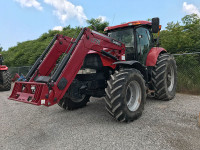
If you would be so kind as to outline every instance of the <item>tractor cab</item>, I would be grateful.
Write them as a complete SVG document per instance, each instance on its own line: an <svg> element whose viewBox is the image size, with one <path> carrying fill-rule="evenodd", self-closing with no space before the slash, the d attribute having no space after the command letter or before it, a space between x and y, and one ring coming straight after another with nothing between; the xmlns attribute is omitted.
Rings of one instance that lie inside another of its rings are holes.
<svg viewBox="0 0 200 150"><path fill-rule="evenodd" d="M145 65L146 61L147 55L152 47L154 46L153 34L151 33L158 33L159 29L159 20L158 18L154 18L153 17L152 22L146 21L136 21L130 22L123 24L115 26L113 26L105 28L105 31L107 31L108 36L121 42L125 44L126 49L125 53L125 57L127 61L130 60L138 60L141 64Z"/></svg>

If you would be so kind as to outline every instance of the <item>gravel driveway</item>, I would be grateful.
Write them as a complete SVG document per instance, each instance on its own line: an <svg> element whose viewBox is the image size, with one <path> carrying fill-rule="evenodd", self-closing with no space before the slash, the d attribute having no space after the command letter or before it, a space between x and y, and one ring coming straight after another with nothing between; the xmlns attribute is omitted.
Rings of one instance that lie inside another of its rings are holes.
<svg viewBox="0 0 200 150"><path fill-rule="evenodd" d="M103 99L91 98L91 102L84 108L72 111L66 111L62 109L57 105L48 108L44 106L38 106L7 100L10 92L0 92L0 149L3 150L8 149L21 150L25 149L28 150L43 149L47 150L64 149L70 150L71 149L92 149L106 149L110 150L114 149L155 150L173 149L178 150L195 150L200 149L200 128L198 125L198 121L200 109L200 96L194 96L181 94L177 94L175 99L169 102L157 101L152 99L148 99L146 104L145 110L141 118L131 123L120 123L115 121L107 112L104 107L104 103Z"/></svg>

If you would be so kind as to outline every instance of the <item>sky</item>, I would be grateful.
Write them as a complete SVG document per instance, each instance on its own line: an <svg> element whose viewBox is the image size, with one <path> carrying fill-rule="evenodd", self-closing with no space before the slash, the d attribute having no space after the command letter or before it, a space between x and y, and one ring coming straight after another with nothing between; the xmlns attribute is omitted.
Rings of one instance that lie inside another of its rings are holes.
<svg viewBox="0 0 200 150"><path fill-rule="evenodd" d="M44 33L50 30L62 30L63 27L70 25L73 27L78 26L87 26L86 20L93 18L100 18L104 21L108 21L111 26L121 24L121 23L139 20L147 20L148 18L159 17L163 30L167 25L167 23L172 21L174 22L181 21L181 18L188 14L196 13L200 18L200 0L152 0L154 1L146 0L80 0L0 0L0 45L5 51L10 47L16 46L18 42L22 42L28 40L32 40L36 39Z"/></svg>

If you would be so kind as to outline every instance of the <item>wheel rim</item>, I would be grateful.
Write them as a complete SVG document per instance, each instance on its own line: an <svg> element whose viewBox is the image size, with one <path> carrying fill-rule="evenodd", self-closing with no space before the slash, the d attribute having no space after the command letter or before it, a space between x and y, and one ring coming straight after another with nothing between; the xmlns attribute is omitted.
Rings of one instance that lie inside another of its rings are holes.
<svg viewBox="0 0 200 150"><path fill-rule="evenodd" d="M168 69L167 76L167 83L168 91L171 92L173 90L175 78L173 65L172 67L171 65Z"/></svg>
<svg viewBox="0 0 200 150"><path fill-rule="evenodd" d="M82 101L83 101L86 96L84 93L82 96L81 94L81 98L77 99L72 98L71 100L76 103L78 103Z"/></svg>
<svg viewBox="0 0 200 150"><path fill-rule="evenodd" d="M130 111L135 111L139 108L141 101L141 88L138 82L136 81L131 81L128 86L126 92L126 98L127 106Z"/></svg>

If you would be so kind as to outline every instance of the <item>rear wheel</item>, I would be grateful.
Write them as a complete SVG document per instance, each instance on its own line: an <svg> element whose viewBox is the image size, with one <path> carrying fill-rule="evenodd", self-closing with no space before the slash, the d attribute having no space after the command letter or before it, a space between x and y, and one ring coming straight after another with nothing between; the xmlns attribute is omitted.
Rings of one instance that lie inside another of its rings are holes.
<svg viewBox="0 0 200 150"><path fill-rule="evenodd" d="M9 72L7 71L1 71L0 74L1 78L0 76L1 80L0 90L9 91L11 88L11 76Z"/></svg>
<svg viewBox="0 0 200 150"><path fill-rule="evenodd" d="M121 69L120 71L116 71L112 76L111 74L111 78L108 82L107 80L108 85L106 89L105 88L106 94L105 100L106 104L106 108L110 115L116 119L117 120L123 122L129 122L134 120L141 116L142 113L144 109L144 106L146 98L145 82L141 74L138 70L134 69Z"/></svg>
<svg viewBox="0 0 200 150"><path fill-rule="evenodd" d="M152 83L155 90L155 98L161 100L170 100L174 98L176 92L177 78L177 68L176 63L173 57L173 56L170 55L166 53L159 55L156 65L153 70L152 73Z"/></svg>

